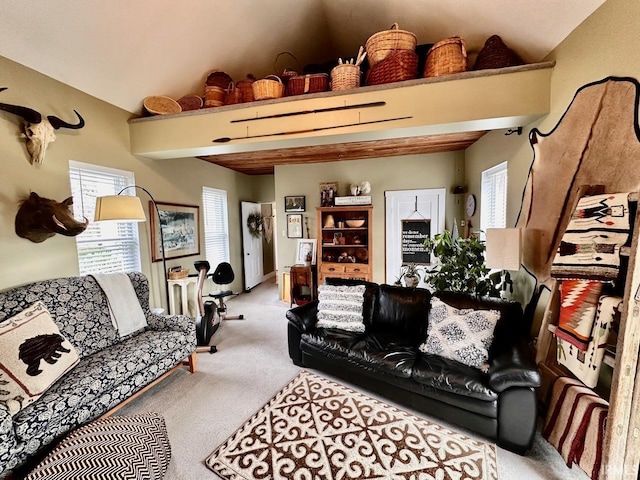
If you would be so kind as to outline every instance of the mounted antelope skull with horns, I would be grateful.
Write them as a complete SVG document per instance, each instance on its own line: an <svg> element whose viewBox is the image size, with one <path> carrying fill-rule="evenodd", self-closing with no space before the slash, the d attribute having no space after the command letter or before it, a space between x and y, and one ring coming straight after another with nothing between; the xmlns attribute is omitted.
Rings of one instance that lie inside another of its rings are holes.
<svg viewBox="0 0 640 480"><path fill-rule="evenodd" d="M89 223L88 219L84 218L84 222L79 222L74 219L71 209L74 200L70 197L61 202L39 196L35 192L31 192L29 196L22 200L15 219L15 230L17 235L39 244L57 233L67 236L75 236L83 232L87 227Z"/></svg>
<svg viewBox="0 0 640 480"><path fill-rule="evenodd" d="M21 106L0 103L0 109L19 116L25 121L23 137L26 137L27 149L31 157L31 163L43 164L47 146L57 138L54 131L61 128L78 129L83 128L85 124L84 120L76 110L74 110L79 120L78 124L70 124L53 115L48 115L45 120L40 113L30 108ZM0 93L8 88L2 87Z"/></svg>

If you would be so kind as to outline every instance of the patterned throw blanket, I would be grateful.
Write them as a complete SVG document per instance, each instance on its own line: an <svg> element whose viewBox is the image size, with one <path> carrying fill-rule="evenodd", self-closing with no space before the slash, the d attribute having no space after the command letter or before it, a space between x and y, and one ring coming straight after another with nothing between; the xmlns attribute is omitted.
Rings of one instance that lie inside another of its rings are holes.
<svg viewBox="0 0 640 480"><path fill-rule="evenodd" d="M594 480L598 479L601 461L604 427L608 410L607 402L577 380L566 377L559 377L553 384L550 403L542 436L560 452L568 467L576 463Z"/></svg>
<svg viewBox="0 0 640 480"><path fill-rule="evenodd" d="M590 195L580 199L572 215L551 267L551 275L561 280L561 308L556 337L560 340L574 346L581 352L585 352L589 349L599 297L602 292L602 282L611 282L617 279L620 267L620 248L628 241L630 230L628 193ZM561 351L558 356L561 361Z"/></svg>
<svg viewBox="0 0 640 480"><path fill-rule="evenodd" d="M551 267L551 276L557 278L576 278L609 281L615 280L618 274L620 263L619 253L620 247L628 241L630 227L629 218L628 193L588 196L581 198L570 220Z"/></svg>
<svg viewBox="0 0 640 480"><path fill-rule="evenodd" d="M572 343L565 340L565 332L559 328L556 330L557 344L557 357L558 363L566 367L587 386L592 388L596 386L605 352L606 343L611 329L611 325L615 318L619 316L622 308L622 297L606 296L600 297L597 306L597 312L590 335L592 340L588 342L586 351L579 350Z"/></svg>

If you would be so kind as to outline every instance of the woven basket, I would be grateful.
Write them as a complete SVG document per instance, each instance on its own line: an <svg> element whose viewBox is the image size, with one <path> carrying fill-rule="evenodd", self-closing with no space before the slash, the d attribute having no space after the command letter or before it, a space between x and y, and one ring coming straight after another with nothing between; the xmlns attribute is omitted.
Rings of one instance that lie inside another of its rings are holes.
<svg viewBox="0 0 640 480"><path fill-rule="evenodd" d="M369 64L372 68L392 53L398 50L406 50L415 51L417 40L415 34L407 31L398 29L398 24L394 23L390 30L381 31L370 36L365 45Z"/></svg>
<svg viewBox="0 0 640 480"><path fill-rule="evenodd" d="M286 84L285 91L286 96L290 96L321 92L329 90L329 76L325 73L319 73L315 74L299 75L290 78Z"/></svg>
<svg viewBox="0 0 640 480"><path fill-rule="evenodd" d="M189 273L189 269L182 269L182 270L170 272L168 274L168 278L171 280L175 280L184 278L188 277Z"/></svg>
<svg viewBox="0 0 640 480"><path fill-rule="evenodd" d="M418 56L415 52L408 50L400 50L390 55L381 62L377 64L368 71L366 75L366 85L377 85L413 79L417 77Z"/></svg>
<svg viewBox="0 0 640 480"><path fill-rule="evenodd" d="M274 64L274 70L285 86L288 84L289 79L298 75L302 71L302 67L299 62L297 58L291 52L285 51L279 53L276 57ZM287 55L294 60L297 68L285 68L281 71L278 67L278 61L283 55Z"/></svg>
<svg viewBox="0 0 640 480"><path fill-rule="evenodd" d="M204 94L204 107L207 108L223 106L225 98L225 89L221 87L215 86L206 86Z"/></svg>
<svg viewBox="0 0 640 480"><path fill-rule="evenodd" d="M438 42L429 50L426 61L423 76L426 77L433 77L464 72L467 70L467 54L464 40L458 36L454 36Z"/></svg>
<svg viewBox="0 0 640 480"><path fill-rule="evenodd" d="M335 66L331 71L331 91L347 90L359 87L360 85L361 72L360 67L353 64L343 64Z"/></svg>
<svg viewBox="0 0 640 480"><path fill-rule="evenodd" d="M224 103L226 105L233 105L239 103L239 98L238 91L234 83L232 81L225 90Z"/></svg>
<svg viewBox="0 0 640 480"><path fill-rule="evenodd" d="M200 96L193 94L189 95L186 95L177 100L177 103L180 105L183 112L185 111L196 110L202 108L203 104L203 100Z"/></svg>
<svg viewBox="0 0 640 480"><path fill-rule="evenodd" d="M501 68L525 64L519 55L507 46L498 35L493 35L487 39L483 47L478 54L474 67L474 70Z"/></svg>
<svg viewBox="0 0 640 480"><path fill-rule="evenodd" d="M252 86L255 81L255 77L249 73L246 77L236 82L236 87L238 98L238 102L241 103L251 102L254 101L253 87Z"/></svg>
<svg viewBox="0 0 640 480"><path fill-rule="evenodd" d="M215 86L224 89L228 87L229 83L233 81L230 75L224 72L217 70L213 70L208 74L205 82L205 86Z"/></svg>
<svg viewBox="0 0 640 480"><path fill-rule="evenodd" d="M253 82L252 86L254 98L256 100L274 99L283 97L284 93L284 86L281 79L275 75L269 75L264 78Z"/></svg>
<svg viewBox="0 0 640 480"><path fill-rule="evenodd" d="M147 112L153 115L173 114L182 112L180 104L169 97L163 96L148 96L143 100L143 105Z"/></svg>

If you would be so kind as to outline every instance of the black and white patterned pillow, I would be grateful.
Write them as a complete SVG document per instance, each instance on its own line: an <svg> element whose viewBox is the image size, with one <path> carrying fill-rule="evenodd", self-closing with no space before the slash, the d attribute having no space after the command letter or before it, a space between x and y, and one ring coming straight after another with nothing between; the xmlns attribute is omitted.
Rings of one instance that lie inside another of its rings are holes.
<svg viewBox="0 0 640 480"><path fill-rule="evenodd" d="M317 319L318 317L317 327L340 329L353 332L363 333L365 329L363 317L363 308L364 294L366 287L362 285L346 286L348 285L320 285L318 289L319 294L318 297L319 301Z"/></svg>
<svg viewBox="0 0 640 480"><path fill-rule="evenodd" d="M166 472L171 458L171 448L164 418L157 413L149 412L130 416L114 416L97 420L79 428L65 437L24 480L30 480L114 479L130 479L161 480Z"/></svg>
<svg viewBox="0 0 640 480"><path fill-rule="evenodd" d="M431 301L427 330L427 339L419 348L423 353L434 354L449 359L455 360L466 365L477 368L487 373L489 367L488 360L489 350L493 341L494 330L501 314L496 310L457 309L434 297Z"/></svg>

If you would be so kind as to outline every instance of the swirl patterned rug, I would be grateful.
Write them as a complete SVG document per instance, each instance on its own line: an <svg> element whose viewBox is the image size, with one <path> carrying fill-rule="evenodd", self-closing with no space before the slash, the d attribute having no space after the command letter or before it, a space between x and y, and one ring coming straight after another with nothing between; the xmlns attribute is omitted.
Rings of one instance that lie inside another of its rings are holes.
<svg viewBox="0 0 640 480"><path fill-rule="evenodd" d="M224 480L347 479L468 479L497 480L496 447L473 439L420 418L304 370L297 376L207 458L206 465Z"/></svg>

